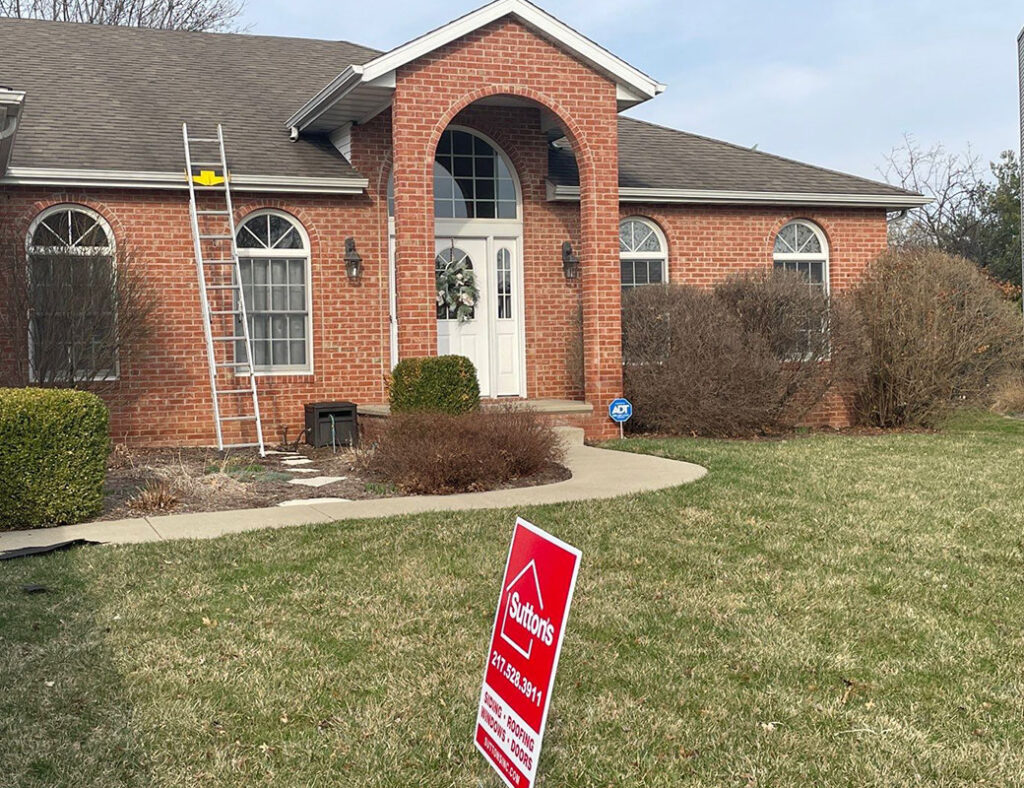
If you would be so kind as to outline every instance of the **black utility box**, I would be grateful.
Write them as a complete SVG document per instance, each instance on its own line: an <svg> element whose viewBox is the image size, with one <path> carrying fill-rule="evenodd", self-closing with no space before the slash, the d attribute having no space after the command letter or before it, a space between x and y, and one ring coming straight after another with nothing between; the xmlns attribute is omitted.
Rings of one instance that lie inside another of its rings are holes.
<svg viewBox="0 0 1024 788"><path fill-rule="evenodd" d="M356 447L359 441L356 404L351 402L320 402L305 404L306 442L313 447L347 446Z"/></svg>

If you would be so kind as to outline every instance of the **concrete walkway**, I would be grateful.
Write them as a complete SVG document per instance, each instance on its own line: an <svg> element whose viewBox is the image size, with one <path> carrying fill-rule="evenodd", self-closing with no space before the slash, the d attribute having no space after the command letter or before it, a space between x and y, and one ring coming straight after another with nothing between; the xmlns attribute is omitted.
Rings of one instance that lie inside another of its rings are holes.
<svg viewBox="0 0 1024 788"><path fill-rule="evenodd" d="M267 508L158 516L0 533L0 552L25 547L47 545L77 539L120 544L191 538L210 538L262 528L274 528L361 518L373 518L426 512L517 507L616 497L676 486L702 478L708 471L698 465L645 455L587 447L582 442L583 430L574 428L558 428L566 444L566 464L572 473L572 479L547 485L443 496L412 496L330 503L311 499L309 504Z"/></svg>

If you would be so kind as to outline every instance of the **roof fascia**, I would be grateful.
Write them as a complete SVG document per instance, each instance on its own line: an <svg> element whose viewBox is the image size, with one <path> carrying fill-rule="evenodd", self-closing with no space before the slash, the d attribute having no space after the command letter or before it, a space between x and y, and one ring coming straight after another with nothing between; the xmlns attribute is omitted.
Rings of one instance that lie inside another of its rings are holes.
<svg viewBox="0 0 1024 788"><path fill-rule="evenodd" d="M869 207L888 208L901 210L918 207L932 202L931 198L918 195L873 195L840 193L774 192L630 187L619 187L620 202L647 203L706 204L752 204L797 205L841 207ZM547 197L549 201L579 201L581 189L577 186L557 185L547 182Z"/></svg>
<svg viewBox="0 0 1024 788"><path fill-rule="evenodd" d="M115 188L181 190L188 189L183 173L175 172L121 171L103 170L80 170L49 168L34 168L12 167L4 177L0 177L0 186L64 186L86 188ZM364 178L322 178L318 177L298 178L282 176L231 174L231 184L234 191L248 192L362 194L368 186L368 180Z"/></svg>
<svg viewBox="0 0 1024 788"><path fill-rule="evenodd" d="M302 129L310 125L333 104L360 85L380 80L394 82L393 74L399 68L424 56L437 49L505 16L513 16L607 75L623 89L622 98L635 97L634 104L652 98L664 91L666 87L541 9L526 0L493 0L495 1L383 54L359 67L350 66L289 119L285 126Z"/></svg>

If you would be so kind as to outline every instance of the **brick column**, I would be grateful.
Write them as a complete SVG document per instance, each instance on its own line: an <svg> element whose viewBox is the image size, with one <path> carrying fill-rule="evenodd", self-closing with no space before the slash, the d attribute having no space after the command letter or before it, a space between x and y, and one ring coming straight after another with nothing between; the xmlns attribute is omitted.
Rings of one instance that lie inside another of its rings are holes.
<svg viewBox="0 0 1024 788"><path fill-rule="evenodd" d="M432 171L434 151L427 149L434 118L426 117L415 100L410 100L400 84L394 95L392 133L395 194L396 293L397 301L399 359L417 356L433 356L437 354L436 291L434 271L434 220Z"/></svg>
<svg viewBox="0 0 1024 788"><path fill-rule="evenodd" d="M613 106L599 116L605 122L593 121L585 141L575 145L580 168L581 203L581 267L585 400L594 407L594 415L587 431L589 438L613 437L619 430L607 417L608 402L622 394L621 334L621 293L618 232L619 214L616 114Z"/></svg>

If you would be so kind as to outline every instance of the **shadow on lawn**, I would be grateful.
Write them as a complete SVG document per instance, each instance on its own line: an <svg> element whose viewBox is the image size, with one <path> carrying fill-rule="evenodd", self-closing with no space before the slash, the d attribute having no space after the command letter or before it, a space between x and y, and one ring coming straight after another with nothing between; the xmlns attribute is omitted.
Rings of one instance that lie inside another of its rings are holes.
<svg viewBox="0 0 1024 788"><path fill-rule="evenodd" d="M85 548L61 554L17 559L0 564L0 783L23 788L88 785L128 786L149 784L148 771L141 748L133 736L132 707L116 666L114 653L106 636L117 623L107 607L111 590L90 587L78 570L93 548ZM41 586L45 589L27 593L25 586Z"/></svg>

